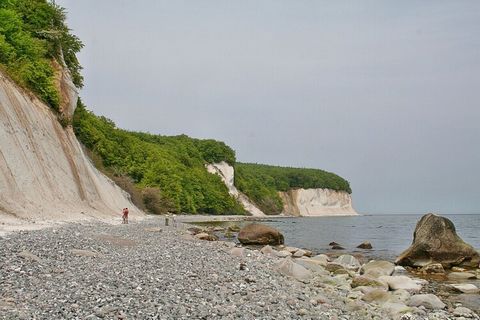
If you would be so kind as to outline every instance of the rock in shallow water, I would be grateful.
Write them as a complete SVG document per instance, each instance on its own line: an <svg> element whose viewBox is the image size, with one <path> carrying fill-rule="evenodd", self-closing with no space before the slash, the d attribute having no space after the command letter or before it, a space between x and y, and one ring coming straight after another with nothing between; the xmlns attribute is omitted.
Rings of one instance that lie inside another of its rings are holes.
<svg viewBox="0 0 480 320"><path fill-rule="evenodd" d="M357 248L364 249L372 249L373 247L370 242L366 241L364 241L364 242L357 246Z"/></svg>
<svg viewBox="0 0 480 320"><path fill-rule="evenodd" d="M272 227L257 223L253 223L248 225L241 229L238 235L238 239L242 244L259 245L279 245L284 243L284 236L276 229Z"/></svg>
<svg viewBox="0 0 480 320"><path fill-rule="evenodd" d="M472 246L466 243L457 235L454 224L447 218L435 215L430 213L422 217L415 228L414 237L412 245L398 257L395 263L404 266L422 267L428 264L434 263L438 263L442 264L444 268L450 268L453 266L460 266L477 267L480 262L480 255Z"/></svg>

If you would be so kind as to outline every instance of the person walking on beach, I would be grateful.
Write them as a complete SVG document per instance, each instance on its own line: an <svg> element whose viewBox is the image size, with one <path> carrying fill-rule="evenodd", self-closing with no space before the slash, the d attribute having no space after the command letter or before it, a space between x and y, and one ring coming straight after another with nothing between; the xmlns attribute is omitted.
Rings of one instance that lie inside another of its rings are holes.
<svg viewBox="0 0 480 320"><path fill-rule="evenodd" d="M128 216L129 212L128 208L124 208L123 211L123 217L122 215L123 220L122 224L128 224Z"/></svg>

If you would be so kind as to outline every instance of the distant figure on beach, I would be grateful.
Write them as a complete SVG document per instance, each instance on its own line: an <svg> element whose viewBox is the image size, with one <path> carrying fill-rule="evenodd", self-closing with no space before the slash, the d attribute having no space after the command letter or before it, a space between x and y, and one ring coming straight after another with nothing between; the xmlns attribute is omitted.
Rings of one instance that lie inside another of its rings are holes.
<svg viewBox="0 0 480 320"><path fill-rule="evenodd" d="M123 220L122 224L128 224L128 216L129 212L128 208L124 208L123 211L123 217L122 215Z"/></svg>

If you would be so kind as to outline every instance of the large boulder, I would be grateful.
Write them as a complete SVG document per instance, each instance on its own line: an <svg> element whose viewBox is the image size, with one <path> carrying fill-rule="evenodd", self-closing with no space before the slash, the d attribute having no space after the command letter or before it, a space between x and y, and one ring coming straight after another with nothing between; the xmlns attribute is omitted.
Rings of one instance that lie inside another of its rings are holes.
<svg viewBox="0 0 480 320"><path fill-rule="evenodd" d="M410 300L409 305L413 307L416 307L423 306L428 309L444 309L446 306L438 297L432 294L420 294L416 295L413 295Z"/></svg>
<svg viewBox="0 0 480 320"><path fill-rule="evenodd" d="M444 268L449 268L453 266L477 267L480 262L480 255L473 247L466 243L457 235L454 224L447 218L435 215L431 213L423 216L417 224L412 245L397 258L395 263L404 266L422 267L429 264L436 263L442 264Z"/></svg>
<svg viewBox="0 0 480 320"><path fill-rule="evenodd" d="M276 268L278 272L285 275L296 279L301 281L310 279L312 276L312 272L303 266L292 261L291 259L287 258L282 261L278 264Z"/></svg>
<svg viewBox="0 0 480 320"><path fill-rule="evenodd" d="M472 284L468 284L462 283L464 284L453 284L449 285L454 289L454 291L462 292L460 293L473 294L480 293L480 289L476 286Z"/></svg>
<svg viewBox="0 0 480 320"><path fill-rule="evenodd" d="M324 267L328 264L330 260L328 256L324 254L319 254L321 255L317 255L313 257L312 258L313 261Z"/></svg>
<svg viewBox="0 0 480 320"><path fill-rule="evenodd" d="M402 289L407 291L410 292L419 292L422 288L422 281L420 280L414 280L410 278L407 276L380 276L378 279L383 282L387 283L389 287L389 289L394 291Z"/></svg>
<svg viewBox="0 0 480 320"><path fill-rule="evenodd" d="M370 277L361 275L362 276L357 276L352 279L351 287L353 288L366 286L364 287L378 287L383 288L386 290L390 289L386 283Z"/></svg>
<svg viewBox="0 0 480 320"><path fill-rule="evenodd" d="M259 245L279 245L284 243L284 238L282 234L276 229L272 227L257 223L253 223L248 225L241 229L238 235L238 239L242 244Z"/></svg>
<svg viewBox="0 0 480 320"><path fill-rule="evenodd" d="M319 264L314 260L307 258L301 258L299 259L295 259L295 263L296 263L311 271L315 273L326 275L327 275L331 274L327 271Z"/></svg>
<svg viewBox="0 0 480 320"><path fill-rule="evenodd" d="M342 255L335 260L333 262L342 266L346 269L353 270L358 270L361 266L360 262L354 257L351 255Z"/></svg>
<svg viewBox="0 0 480 320"><path fill-rule="evenodd" d="M394 264L388 261L379 260L377 261L373 260L362 266L360 270L360 274L364 274L375 277L384 276L384 275L389 276L393 274L394 272L394 268L395 268Z"/></svg>

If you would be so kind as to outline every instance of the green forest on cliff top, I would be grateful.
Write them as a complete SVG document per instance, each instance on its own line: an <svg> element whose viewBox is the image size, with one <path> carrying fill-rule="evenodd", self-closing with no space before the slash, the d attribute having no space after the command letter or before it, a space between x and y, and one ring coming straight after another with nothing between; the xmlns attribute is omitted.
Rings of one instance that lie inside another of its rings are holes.
<svg viewBox="0 0 480 320"><path fill-rule="evenodd" d="M194 139L183 135L170 137L138 132L131 132L117 128L111 120L91 113L80 100L72 122L76 135L86 148L95 165L129 193L136 205L153 213L175 212L221 214L245 214L243 208L229 195L226 187L218 176L207 173L205 164L224 161L236 167L235 185L266 213L273 214L282 211L282 203L277 191L286 191L293 188L326 188L351 192L348 182L335 174L316 169L289 168L256 164L236 163L235 151L220 141ZM0 68L20 85L31 90L55 111L59 109L59 92L55 86L53 60L61 61L62 56L77 87L82 87L81 67L75 55L83 46L80 40L70 32L65 23L65 10L45 0L0 0Z"/></svg>

